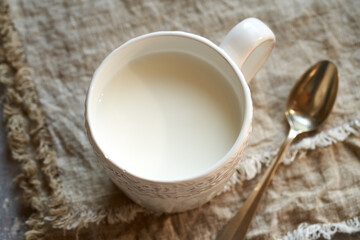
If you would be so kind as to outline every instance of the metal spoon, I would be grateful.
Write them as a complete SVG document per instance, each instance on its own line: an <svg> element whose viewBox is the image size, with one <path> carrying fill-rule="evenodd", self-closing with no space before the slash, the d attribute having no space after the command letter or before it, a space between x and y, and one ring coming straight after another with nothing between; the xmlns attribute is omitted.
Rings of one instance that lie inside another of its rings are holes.
<svg viewBox="0 0 360 240"><path fill-rule="evenodd" d="M245 239L246 234L252 220L255 215L258 206L278 167L285 152L290 144L298 134L315 130L318 126L322 124L328 116L334 104L336 98L338 86L338 73L336 65L329 61L320 61L305 72L296 83L289 95L287 101L285 115L288 121L290 128L286 139L280 149L276 160L271 163L261 180L236 214L225 226L217 238L222 240L239 239Z"/></svg>

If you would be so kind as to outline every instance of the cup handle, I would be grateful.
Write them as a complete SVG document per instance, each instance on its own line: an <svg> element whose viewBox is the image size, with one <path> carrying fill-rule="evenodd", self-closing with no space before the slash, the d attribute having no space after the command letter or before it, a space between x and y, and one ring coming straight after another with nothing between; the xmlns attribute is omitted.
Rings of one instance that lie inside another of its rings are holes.
<svg viewBox="0 0 360 240"><path fill-rule="evenodd" d="M275 35L263 22L255 18L247 18L236 25L226 36L221 43L220 46L235 62L243 74L248 84L264 64L265 63L273 48L275 43Z"/></svg>

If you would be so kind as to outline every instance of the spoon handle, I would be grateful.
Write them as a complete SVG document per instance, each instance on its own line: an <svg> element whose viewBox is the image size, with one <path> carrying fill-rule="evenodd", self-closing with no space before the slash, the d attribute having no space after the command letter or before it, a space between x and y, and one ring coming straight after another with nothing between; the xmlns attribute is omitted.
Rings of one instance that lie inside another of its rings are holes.
<svg viewBox="0 0 360 240"><path fill-rule="evenodd" d="M241 240L245 238L247 231L256 212L257 208L279 165L281 161L280 161L288 147L293 140L299 133L299 132L291 128L286 139L282 145L278 153L277 159L271 163L261 180L254 189L242 206L231 220L225 226L222 231L217 237L218 240L224 240L237 239Z"/></svg>

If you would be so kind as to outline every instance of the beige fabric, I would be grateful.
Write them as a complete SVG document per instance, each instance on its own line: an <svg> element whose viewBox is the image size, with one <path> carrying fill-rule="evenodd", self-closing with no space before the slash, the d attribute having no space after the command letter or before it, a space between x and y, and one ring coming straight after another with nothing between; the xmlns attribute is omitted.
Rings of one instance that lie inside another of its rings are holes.
<svg viewBox="0 0 360 240"><path fill-rule="evenodd" d="M359 139L348 135L360 136L360 93L360 71L359 28L360 1L354 1L266 1L147 1L79 1L72 3L65 1L14 1L10 2L11 16L23 44L28 63L33 71L33 78L56 155L56 165L62 169L60 173L42 170L39 174L49 173L60 177L59 184L49 184L53 192L47 190L47 178L39 177L43 184L39 191L43 194L38 198L45 206L36 208L41 214L36 217L46 221L44 228L52 227L56 228L77 229L90 224L90 230L81 231L84 237L136 239L158 238L171 239L207 239L213 237L239 206L256 183L262 164L272 159L286 134L286 124L283 114L286 97L294 82L310 64L322 59L330 59L338 65L341 77L337 102L330 118L318 134L303 139L294 145L287 158L288 166L281 166L266 196L248 235L250 239L277 238L297 228L300 223L325 223L346 220L360 215L360 197L359 184L360 174ZM129 200L117 189L97 163L85 133L83 116L85 95L94 70L109 52L132 37L158 30L179 30L191 32L208 38L217 44L238 21L250 16L257 17L265 22L274 32L277 38L276 46L268 61L250 85L254 106L253 133L247 150L234 176L225 190L229 190L201 208L184 213L156 217ZM101 223L99 228L91 223ZM245 178L254 180L244 182Z"/></svg>

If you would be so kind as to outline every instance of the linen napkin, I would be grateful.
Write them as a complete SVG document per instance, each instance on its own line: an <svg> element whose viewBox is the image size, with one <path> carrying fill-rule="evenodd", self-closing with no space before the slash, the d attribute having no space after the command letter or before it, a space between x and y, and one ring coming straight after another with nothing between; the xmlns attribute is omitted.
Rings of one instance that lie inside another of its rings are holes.
<svg viewBox="0 0 360 240"><path fill-rule="evenodd" d="M360 100L359 87L360 47L359 40L360 30L359 23L360 3L356 1L256 1L102 1L15 1L1 2L2 81L7 88L3 101L5 122L8 132L8 139L13 158L20 161L24 170L19 179L28 203L34 208L35 212L27 221L30 229L26 236L30 239L44 236L50 238L68 238L77 234L80 238L131 239L212 239L244 200L258 180L258 174L275 155L285 136L287 127L283 113L287 96L297 78L312 64L322 59L330 59L338 65L340 74L340 83L337 101L333 111L325 125L317 133L301 139L292 146L284 162L292 165L281 167L265 197L248 234L249 239L279 238L289 233L289 239L297 234L333 234L346 227L352 232L360 231L359 217L360 211L359 170ZM126 41L139 35L160 30L178 30L190 32L203 36L218 44L231 28L246 17L257 17L266 23L273 31L277 38L276 47L264 67L250 84L254 108L253 132L247 149L234 175L224 189L223 193L207 204L197 209L183 213L157 216L132 202L111 182L97 162L86 135L84 127L84 100L93 72L107 54Z"/></svg>

